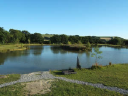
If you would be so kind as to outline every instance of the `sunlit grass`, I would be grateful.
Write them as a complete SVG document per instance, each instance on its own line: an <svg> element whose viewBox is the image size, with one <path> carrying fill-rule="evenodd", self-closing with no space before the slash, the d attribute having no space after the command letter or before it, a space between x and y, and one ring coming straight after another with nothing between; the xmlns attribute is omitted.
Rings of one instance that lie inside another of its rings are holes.
<svg viewBox="0 0 128 96"><path fill-rule="evenodd" d="M38 96L123 96L122 94L114 92L115 91L111 91L104 89L95 88L91 86L84 85L72 83L64 81L59 80L54 82L53 81L52 89L51 87L51 92L43 95L35 95Z"/></svg>
<svg viewBox="0 0 128 96"><path fill-rule="evenodd" d="M25 86L20 84L22 83L19 83L14 85L3 87L4 88L0 88L0 96L26 96L24 95L25 91L23 88L25 88L23 87Z"/></svg>
<svg viewBox="0 0 128 96"><path fill-rule="evenodd" d="M20 78L20 74L11 74L7 75L0 75L0 84L6 83L9 82L18 80Z"/></svg>
<svg viewBox="0 0 128 96"><path fill-rule="evenodd" d="M87 82L96 83L101 83L108 86L115 86L121 88L128 89L128 64L115 64L117 65L105 66L99 69L84 69L80 70L76 69L74 70L78 73L77 74L63 75L62 76L61 71L52 71L52 75L53 74L57 76L65 77L67 78L74 79Z"/></svg>

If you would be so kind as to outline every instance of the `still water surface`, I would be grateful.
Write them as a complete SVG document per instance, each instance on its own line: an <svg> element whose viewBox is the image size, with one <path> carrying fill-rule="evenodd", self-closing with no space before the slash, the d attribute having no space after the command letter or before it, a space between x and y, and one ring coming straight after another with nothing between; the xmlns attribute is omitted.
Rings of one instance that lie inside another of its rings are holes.
<svg viewBox="0 0 128 96"><path fill-rule="evenodd" d="M54 46L30 46L30 50L21 51L17 51L8 53L0 53L0 74L4 74L19 73L28 73L38 71L58 70L61 69L73 68L77 67L76 66L77 55L79 57L80 63L83 68L88 68L92 66L95 62L95 58L93 57L91 57L91 52L82 52L68 51L58 48L60 47ZM110 63L108 62L117 63L128 63L128 49L122 48L115 48L102 46L100 49L103 53L100 55L104 58L98 60L98 63L102 65L107 65Z"/></svg>

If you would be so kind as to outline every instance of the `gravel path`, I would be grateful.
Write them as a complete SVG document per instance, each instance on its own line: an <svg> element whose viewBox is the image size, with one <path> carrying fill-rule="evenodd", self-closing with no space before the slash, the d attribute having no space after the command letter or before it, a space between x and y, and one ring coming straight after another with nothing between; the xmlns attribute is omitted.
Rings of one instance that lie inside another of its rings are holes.
<svg viewBox="0 0 128 96"><path fill-rule="evenodd" d="M44 79L58 79L73 83L81 84L88 85L99 88L103 89L107 89L111 91L115 91L120 93L123 94L128 94L128 90L123 89L115 87L105 86L102 84L95 84L81 81L70 79L68 79L64 77L56 77L51 74L50 75L48 71L44 71L42 72L35 72L28 74L21 74L21 78L19 80L7 83L2 84L1 83L0 88L6 86L12 85L17 83L26 82L39 80Z"/></svg>

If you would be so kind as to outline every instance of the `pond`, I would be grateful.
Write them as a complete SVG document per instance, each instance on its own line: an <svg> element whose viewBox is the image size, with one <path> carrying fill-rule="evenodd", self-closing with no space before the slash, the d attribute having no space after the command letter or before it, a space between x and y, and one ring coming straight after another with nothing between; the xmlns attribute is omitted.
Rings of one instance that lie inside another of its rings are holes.
<svg viewBox="0 0 128 96"><path fill-rule="evenodd" d="M86 52L70 51L64 50L56 46L30 46L30 50L18 51L6 53L0 53L0 74L5 74L20 73L20 74L33 72L37 71L41 71L56 70L72 68L76 68L77 57L78 55L80 63L82 67L83 68L90 68L94 63L95 65L95 58L93 57L91 57L91 52ZM98 48L103 52L101 55L103 58L98 60L98 63L101 65L108 65L110 61L111 62L114 64L121 63L128 63L128 49L122 48L115 48L102 46L102 47Z"/></svg>

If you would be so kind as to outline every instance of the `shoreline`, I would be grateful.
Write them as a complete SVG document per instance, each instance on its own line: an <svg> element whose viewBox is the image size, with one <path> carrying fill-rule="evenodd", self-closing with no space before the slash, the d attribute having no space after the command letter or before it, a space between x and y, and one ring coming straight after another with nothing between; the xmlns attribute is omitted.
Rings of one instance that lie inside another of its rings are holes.
<svg viewBox="0 0 128 96"><path fill-rule="evenodd" d="M47 46L45 45L54 46L61 46L59 47L64 46L74 46L74 44L6 44L8 45L0 45L0 53L4 53L16 51L20 51L29 49L28 45L29 46ZM127 48L128 48L128 47L126 44L125 46L119 45L105 44L98 44L96 45L101 46L114 47ZM86 46L86 44L82 44L81 46ZM90 44L93 46L95 46L95 44ZM79 46L79 44L75 44L77 46Z"/></svg>

